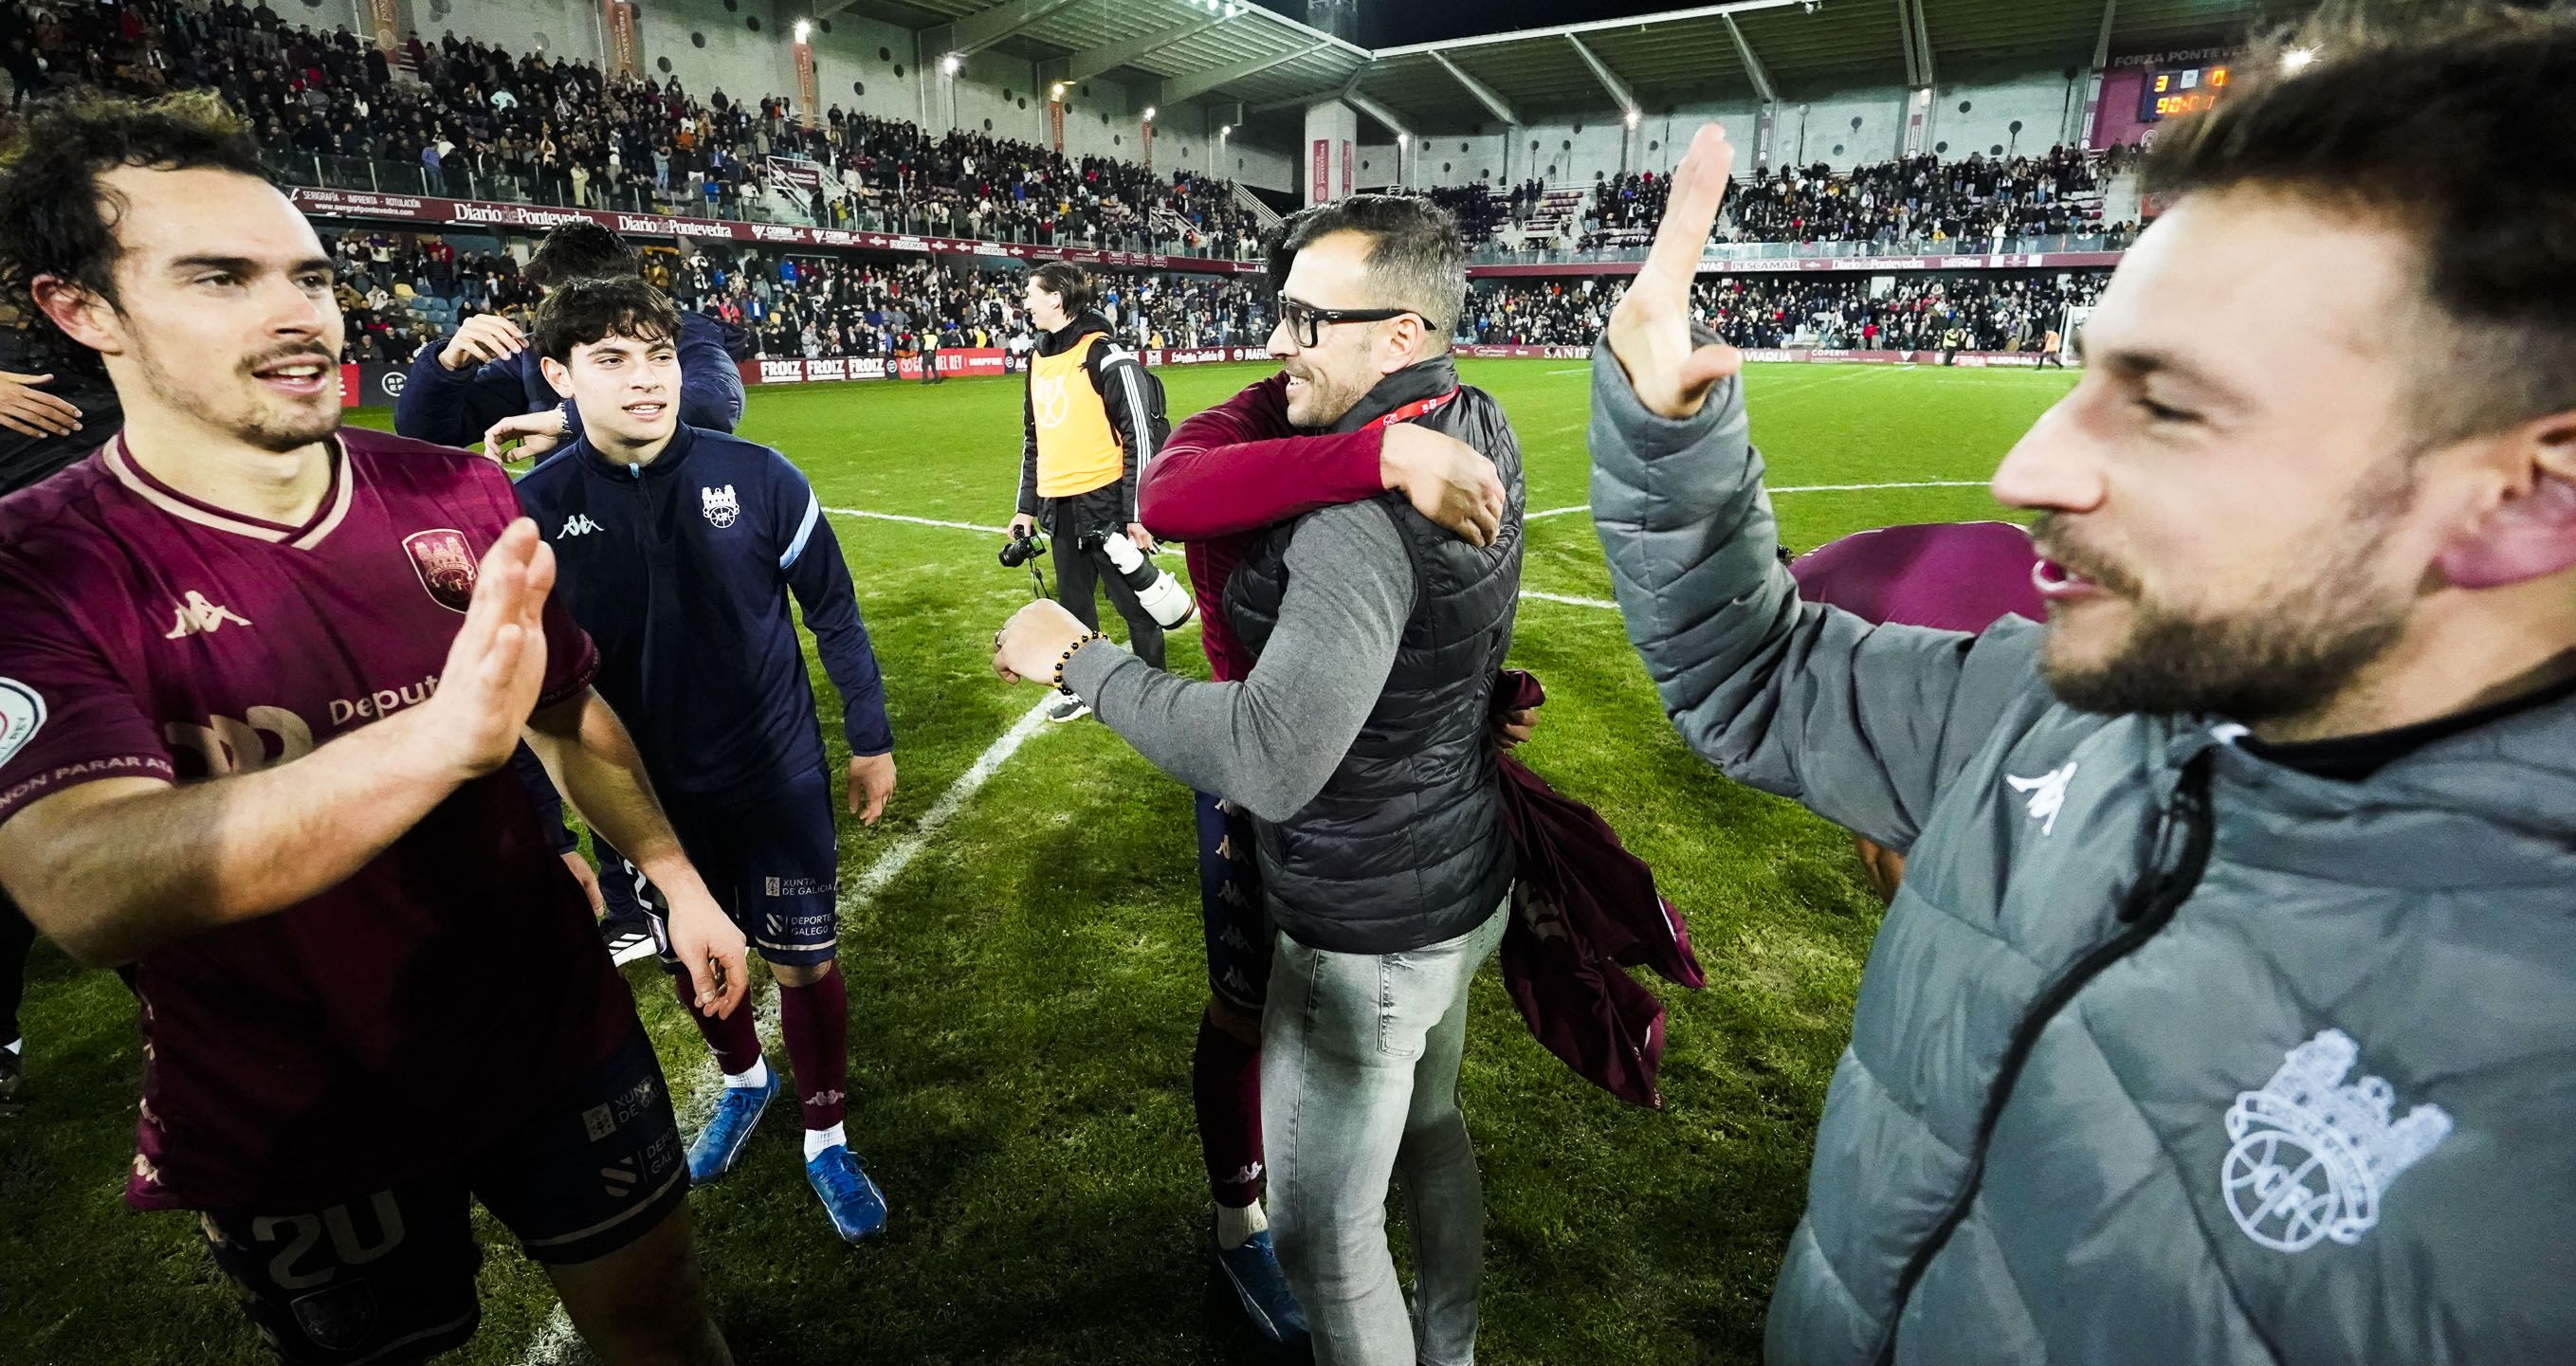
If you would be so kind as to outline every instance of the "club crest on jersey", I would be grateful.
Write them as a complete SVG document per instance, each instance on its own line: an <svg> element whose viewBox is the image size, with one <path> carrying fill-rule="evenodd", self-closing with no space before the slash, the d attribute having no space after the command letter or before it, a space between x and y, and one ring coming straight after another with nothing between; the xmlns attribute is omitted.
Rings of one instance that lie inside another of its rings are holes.
<svg viewBox="0 0 2576 1366"><path fill-rule="evenodd" d="M729 484L720 488L702 486L702 511L709 522L719 529L731 527L738 518L740 510L734 487Z"/></svg>
<svg viewBox="0 0 2576 1366"><path fill-rule="evenodd" d="M2343 1080L2358 1062L2358 1044L2342 1030L2329 1028L2291 1050L2264 1088L2240 1093L2224 1120L2232 1145L2223 1161L2222 1194L2236 1223L2257 1245L2294 1254L2327 1239L2351 1246L2376 1224L2388 1184L2443 1142L2454 1126L2450 1116L2438 1105L2420 1104L2392 1123L2393 1089L2385 1079L2367 1075L2347 1086Z"/></svg>
<svg viewBox="0 0 2576 1366"><path fill-rule="evenodd" d="M476 577L476 560L463 533L454 529L436 529L417 532L402 541L427 592L441 605L463 614L468 609Z"/></svg>
<svg viewBox="0 0 2576 1366"><path fill-rule="evenodd" d="M12 679L0 677L0 764L4 764L20 750L44 724L47 714L44 699L32 687Z"/></svg>

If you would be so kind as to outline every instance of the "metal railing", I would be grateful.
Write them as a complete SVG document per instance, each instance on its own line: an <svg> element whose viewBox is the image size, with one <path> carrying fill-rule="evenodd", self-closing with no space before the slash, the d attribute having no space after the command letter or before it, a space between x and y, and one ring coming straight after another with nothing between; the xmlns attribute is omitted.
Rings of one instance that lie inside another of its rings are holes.
<svg viewBox="0 0 2576 1366"><path fill-rule="evenodd" d="M488 201L752 223L763 223L991 241L1021 245L1151 253L1207 259L1259 259L1259 242L1249 235L1222 251L1215 239L1191 244L1188 232L1146 224L1046 235L1008 223L973 220L960 205L914 203L891 209L845 195L827 195L817 211L804 210L785 197L767 196L757 178L729 191L721 180L713 199L694 183L690 190L588 181L577 197L569 174L531 177L473 169L460 163L443 166L274 150L264 157L280 183L352 192Z"/></svg>

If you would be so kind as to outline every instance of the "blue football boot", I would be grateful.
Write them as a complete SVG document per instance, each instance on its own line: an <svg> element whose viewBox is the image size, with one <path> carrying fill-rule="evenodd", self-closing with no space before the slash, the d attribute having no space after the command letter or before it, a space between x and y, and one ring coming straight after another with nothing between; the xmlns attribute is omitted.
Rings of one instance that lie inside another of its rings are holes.
<svg viewBox="0 0 2576 1366"><path fill-rule="evenodd" d="M842 1240L855 1245L882 1232L889 1214L882 1193L846 1146L837 1144L822 1151L806 1163L807 1176Z"/></svg>
<svg viewBox="0 0 2576 1366"><path fill-rule="evenodd" d="M1309 1332L1307 1321L1286 1281L1275 1252L1270 1231L1265 1230L1252 1235L1243 1245L1233 1249L1218 1248L1217 1260L1255 1326L1273 1342L1290 1345L1306 1342Z"/></svg>
<svg viewBox="0 0 2576 1366"><path fill-rule="evenodd" d="M762 1114L781 1088L777 1070L771 1069L764 1085L757 1087L723 1086L714 1112L688 1150L688 1164L693 1186L704 1186L715 1182L735 1166Z"/></svg>

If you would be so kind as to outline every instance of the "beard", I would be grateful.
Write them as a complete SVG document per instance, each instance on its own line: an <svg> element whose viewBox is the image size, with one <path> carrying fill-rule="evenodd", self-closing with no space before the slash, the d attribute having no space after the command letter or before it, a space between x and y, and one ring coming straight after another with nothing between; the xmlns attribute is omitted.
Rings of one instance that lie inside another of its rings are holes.
<svg viewBox="0 0 2576 1366"><path fill-rule="evenodd" d="M1303 372L1290 371L1291 376L1303 381L1302 393L1290 396L1287 413L1291 425L1301 428L1321 428L1329 426L1349 411L1367 392L1366 388L1351 389L1341 385L1329 373L1311 369Z"/></svg>
<svg viewBox="0 0 2576 1366"><path fill-rule="evenodd" d="M280 359L326 350L318 344L265 353L222 373L203 367L190 369L184 381L153 347L138 344L135 355L147 383L156 391L173 399L181 409L213 428L233 434L247 444L277 454L293 452L330 436L341 426L340 402L329 381L337 366L325 362L325 382L318 403L304 404L267 391L253 372Z"/></svg>
<svg viewBox="0 0 2576 1366"><path fill-rule="evenodd" d="M2364 492L2306 575L2292 582L2276 575L2277 589L2255 609L2234 612L2189 610L2151 600L2134 577L2065 542L2057 516L2042 517L2032 531L2057 561L2129 603L2133 619L2107 658L2081 666L2058 657L2056 626L2043 653L2043 676L2059 700L2081 711L2109 714L2212 714L2250 725L2315 714L2343 696L2364 669L2387 653L2403 636L2413 600L2406 590L2381 584L2372 564L2386 530L2412 502L2411 472L2393 488L2383 480Z"/></svg>

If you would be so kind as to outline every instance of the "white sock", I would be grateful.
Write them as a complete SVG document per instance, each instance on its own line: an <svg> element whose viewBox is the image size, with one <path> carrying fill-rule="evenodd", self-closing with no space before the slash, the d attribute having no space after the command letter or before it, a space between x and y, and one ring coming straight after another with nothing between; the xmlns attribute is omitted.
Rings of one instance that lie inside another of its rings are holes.
<svg viewBox="0 0 2576 1366"><path fill-rule="evenodd" d="M1257 1200L1247 1206L1238 1209L1220 1204L1215 1207L1216 1236L1220 1247L1229 1250L1243 1246L1252 1236L1267 1230L1268 1224L1262 1203Z"/></svg>
<svg viewBox="0 0 2576 1366"><path fill-rule="evenodd" d="M756 1058L752 1067L739 1074L724 1074L724 1084L729 1087L744 1088L759 1088L768 1085L770 1075L764 1058Z"/></svg>
<svg viewBox="0 0 2576 1366"><path fill-rule="evenodd" d="M836 1123L824 1129L805 1129L804 1134L804 1147L805 1157L808 1162L832 1147L846 1146L844 1124Z"/></svg>

